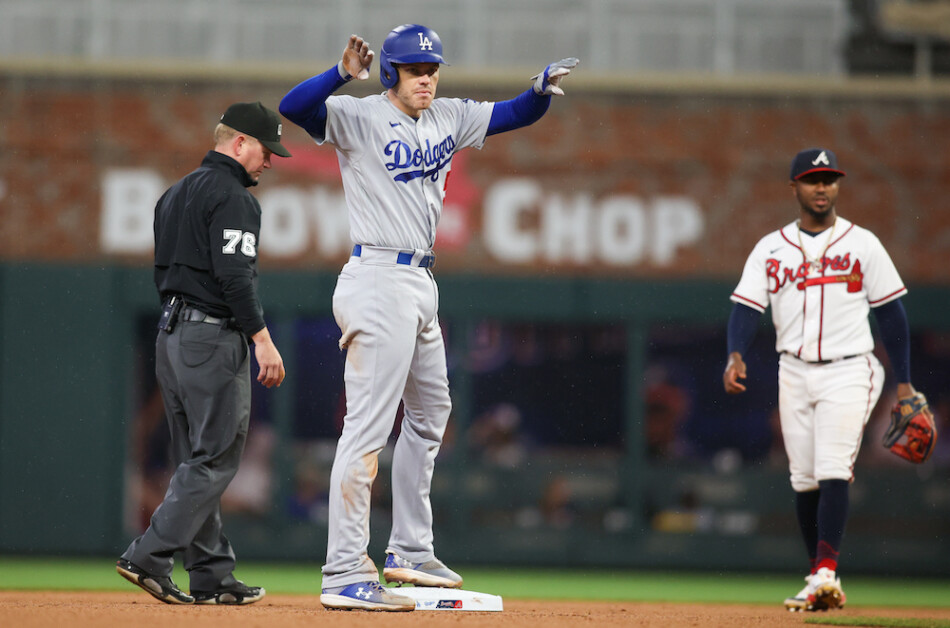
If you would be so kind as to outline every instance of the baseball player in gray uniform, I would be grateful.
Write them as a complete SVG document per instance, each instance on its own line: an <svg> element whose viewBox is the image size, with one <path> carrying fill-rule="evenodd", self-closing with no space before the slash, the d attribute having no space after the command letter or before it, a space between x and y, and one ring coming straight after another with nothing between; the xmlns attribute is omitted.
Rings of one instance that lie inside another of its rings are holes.
<svg viewBox="0 0 950 628"><path fill-rule="evenodd" d="M445 351L438 315L438 288L431 270L435 260L433 250L453 154L466 147L481 148L489 135L526 126L540 119L549 107L551 94L564 94L558 84L578 62L572 58L548 65L534 80L533 86L514 99L497 103L436 97L443 46L435 30L408 23L389 32L380 52L380 78L386 92L362 98L331 94L353 78L366 79L375 54L360 36L351 35L338 65L295 86L280 102L281 115L305 129L318 144L331 143L337 150L354 248L339 276L333 299L333 313L342 333L339 345L347 351L344 373L347 411L331 474L329 535L321 601L326 608L395 611L414 610L416 601L380 586L377 567L368 554L371 487L377 473L379 453L387 443L400 400L404 403L404 416L392 461L393 521L384 568L385 581L437 587L462 587L462 578L435 557L429 494L434 467L451 409Z"/></svg>

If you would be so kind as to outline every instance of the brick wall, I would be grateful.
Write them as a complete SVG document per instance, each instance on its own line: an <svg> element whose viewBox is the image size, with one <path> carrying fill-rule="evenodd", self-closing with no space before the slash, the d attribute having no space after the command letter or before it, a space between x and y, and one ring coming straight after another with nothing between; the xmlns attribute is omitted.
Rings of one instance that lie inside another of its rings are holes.
<svg viewBox="0 0 950 628"><path fill-rule="evenodd" d="M483 150L464 150L454 162L447 203L453 206L451 220L444 219L436 246L440 268L492 273L675 277L736 277L757 238L797 217L797 208L787 184L788 163L797 149L817 145L833 148L847 174L839 198L838 213L878 233L906 279L947 284L950 274L940 265L950 252L950 97L829 93L820 82L811 90L680 90L637 88L613 92L579 85L554 101L547 116L529 128L489 138ZM261 100L273 109L293 82L235 81L58 77L0 74L0 259L149 265L150 249L112 252L103 249L103 183L106 173L127 169L155 173L166 186L195 167L210 144L210 131L227 105L238 100ZM254 191L268 213L276 189L304 198L311 232L306 246L298 251L267 249L268 231L262 232L261 259L264 268L334 268L346 257L345 233L320 238L319 204L342 193L332 147L316 147L301 129L287 123L284 138L296 157L279 160ZM507 227L519 237L500 232L504 245L484 233L489 220L506 220L505 213L489 206L502 182L528 181L540 191L536 206L523 208ZM698 215L702 226L662 255L656 252L661 199L685 199L687 210ZM604 218L615 203L626 203L628 215L645 216L644 223L624 223L619 230L640 224L645 234L603 234L613 226ZM569 231L549 235L544 225L566 208L590 219L582 237ZM521 87L494 92L484 88L455 93L450 85L439 94L497 100L515 96ZM609 262L602 248L620 240L631 246L628 263ZM356 95L378 91L376 84L344 87ZM518 257L519 240L538 248L534 254Z"/></svg>

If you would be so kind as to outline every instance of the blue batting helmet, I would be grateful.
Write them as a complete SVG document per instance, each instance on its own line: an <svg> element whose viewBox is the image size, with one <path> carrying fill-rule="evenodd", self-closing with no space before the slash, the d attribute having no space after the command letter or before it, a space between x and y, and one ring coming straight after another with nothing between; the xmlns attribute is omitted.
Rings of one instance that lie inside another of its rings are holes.
<svg viewBox="0 0 950 628"><path fill-rule="evenodd" d="M392 30L385 39L380 52L380 80L384 87L391 88L398 83L398 73L392 64L427 63L434 63L445 64L442 54L442 44L437 32L425 26L414 24L405 24Z"/></svg>

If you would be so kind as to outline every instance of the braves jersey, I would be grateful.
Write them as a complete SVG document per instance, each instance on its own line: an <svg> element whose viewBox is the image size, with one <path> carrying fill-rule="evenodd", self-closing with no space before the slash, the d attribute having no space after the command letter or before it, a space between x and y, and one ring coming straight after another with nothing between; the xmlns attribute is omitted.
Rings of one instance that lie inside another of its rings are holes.
<svg viewBox="0 0 950 628"><path fill-rule="evenodd" d="M868 316L871 307L877 307L905 295L907 291L890 257L877 237L871 232L838 216L835 226L813 236L798 230L797 221L765 236L757 243L746 262L740 281L731 296L731 300L763 312L770 306L776 333L776 351L789 353L809 362L829 360L870 352L874 346Z"/></svg>
<svg viewBox="0 0 950 628"><path fill-rule="evenodd" d="M384 94L359 98L342 95L329 97L326 102L328 112L325 137L314 139L319 145L325 142L336 146L348 210L351 238L354 243L389 248L430 250L434 244L453 154L464 147L483 147L494 103L444 98L435 99L417 120L397 109Z"/></svg>

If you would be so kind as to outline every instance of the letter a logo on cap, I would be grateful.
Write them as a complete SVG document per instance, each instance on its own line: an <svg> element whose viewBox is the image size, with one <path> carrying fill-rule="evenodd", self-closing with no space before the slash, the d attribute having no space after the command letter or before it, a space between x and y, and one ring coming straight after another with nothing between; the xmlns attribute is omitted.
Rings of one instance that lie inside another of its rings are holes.
<svg viewBox="0 0 950 628"><path fill-rule="evenodd" d="M825 152L826 151L822 151L811 163L816 166L820 164L824 164L826 166L830 166L830 162Z"/></svg>

